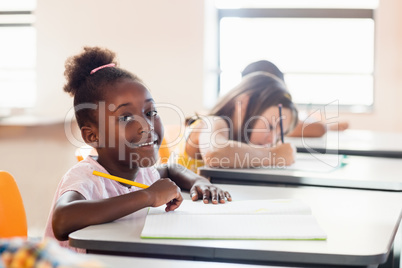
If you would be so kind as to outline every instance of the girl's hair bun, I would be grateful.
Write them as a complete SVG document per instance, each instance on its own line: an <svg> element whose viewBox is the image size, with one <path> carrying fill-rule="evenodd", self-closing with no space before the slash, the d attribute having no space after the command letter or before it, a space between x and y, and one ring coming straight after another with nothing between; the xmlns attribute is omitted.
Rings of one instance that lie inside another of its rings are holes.
<svg viewBox="0 0 402 268"><path fill-rule="evenodd" d="M96 115L93 109L83 109L81 104L95 104L100 101L104 100L106 89L110 89L117 82L124 79L130 79L141 83L141 80L135 75L128 71L118 67L117 66L115 53L108 49L97 47L84 47L82 52L75 56L71 57L66 60L64 74L67 81L63 89L68 93L74 97L74 105L77 122L80 128L89 123L97 123Z"/></svg>
<svg viewBox="0 0 402 268"><path fill-rule="evenodd" d="M85 86L87 80L91 75L91 71L96 68L108 64L113 63L117 66L115 53L107 49L98 47L84 47L82 52L79 54L71 57L66 60L64 76L66 77L67 82L64 86L64 91L68 93L73 96L75 96L78 90Z"/></svg>

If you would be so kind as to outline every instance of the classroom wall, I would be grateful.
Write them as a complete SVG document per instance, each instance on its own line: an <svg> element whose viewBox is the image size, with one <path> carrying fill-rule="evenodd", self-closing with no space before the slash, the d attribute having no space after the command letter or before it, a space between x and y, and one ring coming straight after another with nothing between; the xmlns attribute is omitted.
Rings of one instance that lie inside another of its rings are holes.
<svg viewBox="0 0 402 268"><path fill-rule="evenodd" d="M182 114L187 116L205 108L203 103L208 103L208 94L203 94L205 83L204 79L207 68L204 55L204 47L211 44L211 40L203 38L214 35L204 34L204 26L210 24L213 18L204 16L204 3L213 1L196 0L190 1L180 0L164 1L160 0L140 1L121 0L116 3L104 0L70 1L62 1L38 0L37 12L38 48L38 88L39 98L35 113L43 115L52 114L61 118L71 106L71 99L61 89L64 82L63 71L65 58L78 52L85 45L99 45L107 47L117 52L122 66L139 75L147 84L158 102L171 104L179 108ZM402 107L397 103L401 96L402 76L402 19L397 12L402 9L402 3L397 0L380 1L376 17L377 24L376 33L375 107L373 112L360 114L343 113L339 115L339 120L348 120L352 128L402 132L402 124L398 123L397 115L402 115ZM178 122L177 112L170 107L161 111L163 120L167 125Z"/></svg>
<svg viewBox="0 0 402 268"><path fill-rule="evenodd" d="M204 44L210 44L210 40L204 39L204 26L211 23L210 19L204 20L204 0L150 0L146 1L132 0L107 1L103 0L57 0L38 0L36 15L37 39L38 103L33 112L38 115L56 117L62 123L72 106L72 99L61 90L64 83L63 73L65 58L79 52L84 45L98 45L107 47L117 52L121 65L139 75L149 87L154 98L157 102L165 104L160 110L164 124L174 124L179 122L179 114L189 116L195 111L204 109L204 78L206 66L204 54ZM76 161L74 154L75 146L66 137L63 123L24 127L12 127L0 126L0 169L7 170L14 174L21 191L27 211L30 234L34 236L41 235L57 183L61 177ZM374 113L364 114L339 114L340 119L349 121L352 128L402 132L402 125L399 118L402 114L402 105L398 105L402 97L402 19L397 13L402 7L400 0L381 1L377 14L376 67L376 100Z"/></svg>
<svg viewBox="0 0 402 268"><path fill-rule="evenodd" d="M166 1L156 0L142 1L120 0L116 2L102 0L70 1L64 1L38 0L37 14L38 48L38 89L40 96L47 96L48 98L40 98L36 113L44 115L55 114L62 117L71 106L71 101L68 95L62 92L64 64L66 58L81 51L83 46L104 46L116 52L122 67L134 72L147 84L155 100L162 103L174 104L187 114L202 109L203 69L203 1L199 0L193 1L178 0ZM174 123L171 118L177 112L172 112L174 108L164 108L161 114L164 121Z"/></svg>
<svg viewBox="0 0 402 268"><path fill-rule="evenodd" d="M351 128L402 132L402 123L400 119L402 115L402 107L400 103L402 99L402 18L399 11L402 10L402 1L396 0L388 0L386 1L379 1L379 7L376 13L376 37L375 44L376 48L375 65L375 104L373 113L359 114L341 114L340 117L348 120L351 124Z"/></svg>

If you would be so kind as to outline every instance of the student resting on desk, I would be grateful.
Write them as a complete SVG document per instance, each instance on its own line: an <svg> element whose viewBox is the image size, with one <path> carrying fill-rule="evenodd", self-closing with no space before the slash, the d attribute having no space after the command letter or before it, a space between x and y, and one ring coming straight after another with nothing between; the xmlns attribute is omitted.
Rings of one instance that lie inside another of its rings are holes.
<svg viewBox="0 0 402 268"><path fill-rule="evenodd" d="M278 142L280 138L279 113L278 105L282 103L283 130L285 134L291 131L297 123L298 113L284 84L280 79L266 72L256 72L246 77L233 89L227 94L213 107L208 116L196 116L187 122L186 136L176 149L175 161L194 171L204 164L211 167L232 168L248 168L274 165L279 166L290 165L294 162L296 150L292 144Z"/></svg>
<svg viewBox="0 0 402 268"><path fill-rule="evenodd" d="M114 53L106 49L95 47L85 47L82 53L67 60L65 74L67 81L64 90L74 96L75 115L84 141L98 150L98 158L94 159L90 156L75 165L64 175L56 191L44 236L57 238L62 246L68 247L68 235L72 232L90 225L105 223L115 220L144 208L166 205L165 211L172 211L179 207L183 200L179 187L189 190L192 200L204 199L204 203L224 203L226 199L231 200L229 193L214 186L206 179L178 165L167 165L157 168L154 165L157 159L158 149L163 138L163 127L152 97L145 84L135 75L117 66ZM93 175L93 170L149 185L145 190Z"/></svg>
<svg viewBox="0 0 402 268"><path fill-rule="evenodd" d="M299 122L293 131L292 131L286 136L293 137L320 137L324 135L327 131L327 127L326 125L320 122L313 122L309 124L303 128L304 121L299 120ZM248 64L242 72L243 77L251 73L261 71L271 73L279 78L284 82L284 74L279 69L276 65L269 61L265 60L261 60ZM340 122L337 124L329 124L328 130L332 130L336 131L337 130L342 131L348 128L348 122Z"/></svg>

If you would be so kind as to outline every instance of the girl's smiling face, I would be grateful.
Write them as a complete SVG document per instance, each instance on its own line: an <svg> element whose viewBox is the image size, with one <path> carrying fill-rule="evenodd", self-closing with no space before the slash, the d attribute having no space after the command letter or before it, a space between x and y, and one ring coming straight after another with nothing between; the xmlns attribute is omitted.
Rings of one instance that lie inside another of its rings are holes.
<svg viewBox="0 0 402 268"><path fill-rule="evenodd" d="M98 119L99 127L98 131L99 135L99 146L98 150L99 158L110 161L117 161L132 168L152 166L157 160L159 147L163 138L163 127L151 95L147 89L142 83L128 79L124 79L105 88L105 98L104 107L102 110L102 103L99 104L99 110Z"/></svg>

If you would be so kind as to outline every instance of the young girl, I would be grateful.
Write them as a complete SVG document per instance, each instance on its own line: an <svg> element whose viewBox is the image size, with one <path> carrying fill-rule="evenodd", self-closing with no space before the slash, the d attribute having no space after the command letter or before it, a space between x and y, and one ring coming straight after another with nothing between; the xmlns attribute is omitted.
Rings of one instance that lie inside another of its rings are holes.
<svg viewBox="0 0 402 268"><path fill-rule="evenodd" d="M310 122L299 120L299 122L295 128L287 135L290 137L320 137L326 134L327 130L327 125L321 122ZM251 73L259 71L267 72L272 74L276 76L285 82L283 73L276 65L269 61L265 60L261 60L259 61L253 62L246 66L242 73L243 77ZM328 130L337 131L343 131L349 127L349 123L345 121L342 121L337 124L329 124Z"/></svg>
<svg viewBox="0 0 402 268"><path fill-rule="evenodd" d="M85 47L82 53L67 60L65 74L67 81L64 90L74 96L75 115L83 138L86 143L97 149L98 159L88 157L71 168L62 179L57 189L45 231L45 237L54 237L61 241L61 245L68 247L68 235L72 232L90 225L105 223L115 220L149 206L157 207L166 204L166 211L172 211L179 207L183 200L179 187L189 190L192 200L203 199L206 204L210 199L216 204L231 200L230 194L214 186L206 179L178 165L171 165L158 168L154 167L163 135L163 127L152 97L144 83L133 74L117 66L114 53L106 49ZM111 180L93 175L94 170L149 185L148 189L140 189Z"/></svg>
<svg viewBox="0 0 402 268"><path fill-rule="evenodd" d="M283 133L287 133L293 129L297 123L298 113L284 84L281 80L266 72L256 72L245 77L239 85L233 89L217 103L208 116L196 117L190 125L185 142L179 145L177 149L177 162L194 171L205 164L212 167L231 168L245 168L278 165L291 165L294 161L296 149L290 144L278 142L280 136L279 117L279 110L278 105L282 104Z"/></svg>

